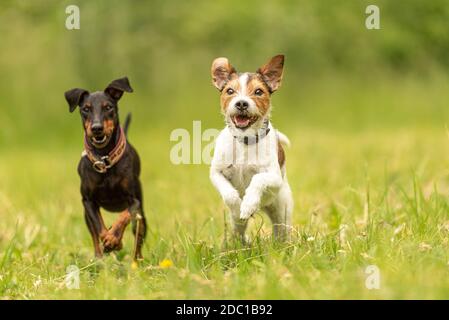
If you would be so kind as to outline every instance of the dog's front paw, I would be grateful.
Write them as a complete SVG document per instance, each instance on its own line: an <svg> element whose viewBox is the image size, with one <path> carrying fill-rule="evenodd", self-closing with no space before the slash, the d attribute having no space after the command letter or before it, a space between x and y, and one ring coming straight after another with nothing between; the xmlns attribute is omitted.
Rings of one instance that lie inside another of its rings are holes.
<svg viewBox="0 0 449 320"><path fill-rule="evenodd" d="M120 237L118 236L113 232L109 231L102 238L103 246L105 254L106 253L113 251L118 251L122 249L122 241Z"/></svg>
<svg viewBox="0 0 449 320"><path fill-rule="evenodd" d="M241 203L241 201L239 193L235 190L229 190L229 191L223 194L222 195L223 200L227 206L231 208L231 209L235 207L239 207Z"/></svg>
<svg viewBox="0 0 449 320"><path fill-rule="evenodd" d="M258 209L259 205L259 201L258 197L245 195L242 201L240 209L240 219L245 220L249 219Z"/></svg>

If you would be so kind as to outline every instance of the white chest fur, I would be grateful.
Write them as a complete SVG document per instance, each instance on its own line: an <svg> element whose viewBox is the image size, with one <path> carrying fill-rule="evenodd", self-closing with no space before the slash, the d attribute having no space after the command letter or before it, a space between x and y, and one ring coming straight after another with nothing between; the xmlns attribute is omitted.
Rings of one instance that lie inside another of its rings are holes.
<svg viewBox="0 0 449 320"><path fill-rule="evenodd" d="M246 144L235 138L227 127L222 131L217 139L210 172L211 181L219 192L231 213L234 231L242 235L246 227L246 222L259 208L268 213L273 223L273 228L275 235L285 234L286 229L291 225L291 215L293 204L290 188L285 173L285 167L281 170L278 160L278 134L271 126L269 133L255 144ZM283 136L279 132L279 137Z"/></svg>
<svg viewBox="0 0 449 320"><path fill-rule="evenodd" d="M217 140L212 166L222 174L237 190L242 197L245 190L249 185L253 176L259 173L266 172L279 168L277 156L277 138L276 131L271 127L269 134L256 143L252 144L245 144L234 137L229 129L225 128L220 134Z"/></svg>

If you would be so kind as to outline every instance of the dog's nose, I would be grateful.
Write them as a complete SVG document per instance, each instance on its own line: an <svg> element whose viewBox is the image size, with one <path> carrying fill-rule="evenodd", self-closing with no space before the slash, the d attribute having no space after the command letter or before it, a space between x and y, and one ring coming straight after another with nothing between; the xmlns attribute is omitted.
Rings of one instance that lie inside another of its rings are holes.
<svg viewBox="0 0 449 320"><path fill-rule="evenodd" d="M235 106L239 111L243 111L247 109L248 109L249 105L247 101L243 100L242 100L235 102Z"/></svg>
<svg viewBox="0 0 449 320"><path fill-rule="evenodd" d="M92 125L91 129L93 133L93 134L98 135L96 134L101 134L103 131L103 125L100 123L95 123L93 124Z"/></svg>

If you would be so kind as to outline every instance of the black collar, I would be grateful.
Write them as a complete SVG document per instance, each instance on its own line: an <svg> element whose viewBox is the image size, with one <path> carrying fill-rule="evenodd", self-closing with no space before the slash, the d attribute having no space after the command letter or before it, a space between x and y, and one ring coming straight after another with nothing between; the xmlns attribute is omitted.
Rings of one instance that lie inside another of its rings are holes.
<svg viewBox="0 0 449 320"><path fill-rule="evenodd" d="M238 140L240 142L245 144L246 145L251 145L256 144L265 137L267 136L270 131L269 125L269 121L267 119L264 123L263 128L259 129L257 134L253 136L234 136L234 138Z"/></svg>

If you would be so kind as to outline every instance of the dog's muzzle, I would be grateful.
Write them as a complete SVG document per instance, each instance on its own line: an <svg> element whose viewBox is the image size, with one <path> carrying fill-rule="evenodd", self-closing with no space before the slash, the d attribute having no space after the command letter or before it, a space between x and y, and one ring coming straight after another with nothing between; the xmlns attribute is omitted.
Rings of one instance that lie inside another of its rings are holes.
<svg viewBox="0 0 449 320"><path fill-rule="evenodd" d="M117 143L113 150L106 155L100 155L96 154L95 149L91 147L88 143L87 135L85 136L84 143L84 150L82 156L87 156L91 163L94 170L99 173L104 173L113 166L121 159L125 152L127 144L126 137L124 131L120 126L120 135Z"/></svg>

